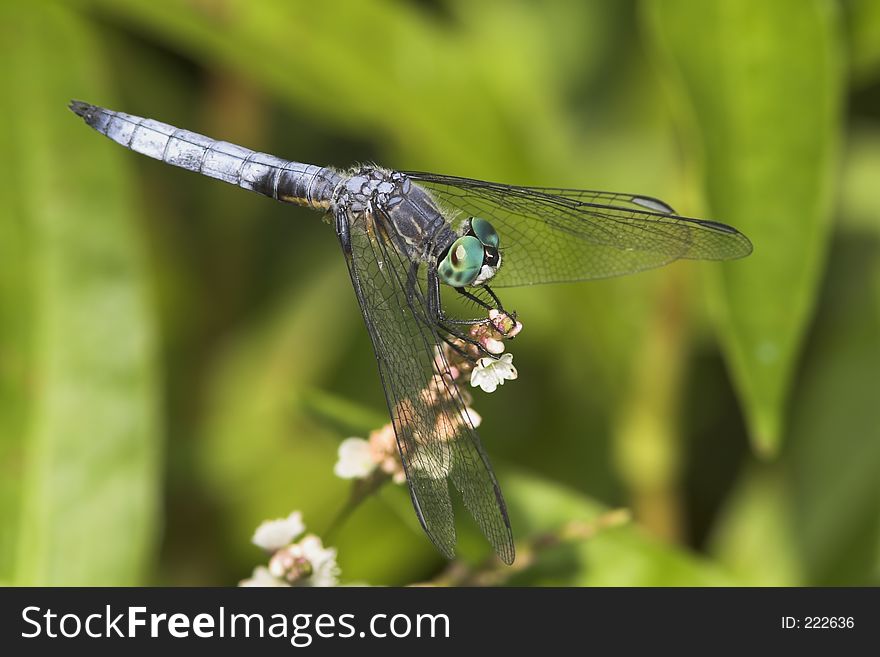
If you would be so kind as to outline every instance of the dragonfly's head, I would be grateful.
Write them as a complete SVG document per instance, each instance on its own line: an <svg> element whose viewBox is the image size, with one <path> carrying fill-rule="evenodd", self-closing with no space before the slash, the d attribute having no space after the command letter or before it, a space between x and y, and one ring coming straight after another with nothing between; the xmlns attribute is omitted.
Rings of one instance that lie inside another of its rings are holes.
<svg viewBox="0 0 880 657"><path fill-rule="evenodd" d="M491 223L481 218L471 217L468 221L466 233L454 241L439 264L438 273L442 282L453 287L482 286L494 277L501 264L501 256L499 250L499 237Z"/></svg>

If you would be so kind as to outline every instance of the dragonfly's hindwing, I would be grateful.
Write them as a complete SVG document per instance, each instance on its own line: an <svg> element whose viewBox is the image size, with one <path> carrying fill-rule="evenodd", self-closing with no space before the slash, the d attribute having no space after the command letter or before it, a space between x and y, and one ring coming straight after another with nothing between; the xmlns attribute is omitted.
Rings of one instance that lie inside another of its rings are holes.
<svg viewBox="0 0 880 657"><path fill-rule="evenodd" d="M454 556L456 537L452 505L447 481L451 481L461 493L465 505L500 557L509 564L514 558L513 540L504 500L488 460L470 420L463 398L454 381L446 373L448 366L434 364L440 340L428 317L424 285L418 271L423 264L407 259L404 245L395 245L394 233L382 218L365 215L349 221L350 252L346 254L354 287L378 361L380 373L415 509L425 531L441 552L450 559ZM336 220L348 221L350 216Z"/></svg>

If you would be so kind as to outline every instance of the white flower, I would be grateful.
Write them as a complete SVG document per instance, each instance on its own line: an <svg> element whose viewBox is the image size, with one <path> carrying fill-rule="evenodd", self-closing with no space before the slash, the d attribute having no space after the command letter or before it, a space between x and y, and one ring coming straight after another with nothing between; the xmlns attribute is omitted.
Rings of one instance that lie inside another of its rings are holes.
<svg viewBox="0 0 880 657"><path fill-rule="evenodd" d="M270 560L268 571L272 577L289 583L296 586L328 587L338 584L339 567L336 562L336 548L324 548L319 537L309 534L298 542L276 552Z"/></svg>
<svg viewBox="0 0 880 657"><path fill-rule="evenodd" d="M478 387L488 393L494 392L499 385L503 385L506 380L515 380L518 375L516 368L512 364L513 355L509 352L496 359L485 357L480 359L471 374L471 386Z"/></svg>
<svg viewBox="0 0 880 657"><path fill-rule="evenodd" d="M392 423L388 423L379 429L371 432L368 441L370 448L372 460L382 472L392 476L394 483L400 484L405 481L406 477L402 463L394 429Z"/></svg>
<svg viewBox="0 0 880 657"><path fill-rule="evenodd" d="M334 466L334 473L339 477L345 479L357 479L367 477L375 468L376 464L372 456L369 441L360 438L353 437L345 439L338 447L338 459Z"/></svg>
<svg viewBox="0 0 880 657"><path fill-rule="evenodd" d="M251 540L257 546L269 552L273 552L289 544L306 530L300 512L295 511L285 519L277 519L263 522L256 530Z"/></svg>
<svg viewBox="0 0 880 657"><path fill-rule="evenodd" d="M250 578L238 582L240 587L289 587L289 584L276 578L270 573L269 569L264 566L256 566Z"/></svg>
<svg viewBox="0 0 880 657"><path fill-rule="evenodd" d="M312 535L307 535L300 543L305 557L311 562L313 571L311 576L301 584L308 586L321 587L329 587L337 585L340 571L336 561L337 552L336 548L324 548L319 537Z"/></svg>

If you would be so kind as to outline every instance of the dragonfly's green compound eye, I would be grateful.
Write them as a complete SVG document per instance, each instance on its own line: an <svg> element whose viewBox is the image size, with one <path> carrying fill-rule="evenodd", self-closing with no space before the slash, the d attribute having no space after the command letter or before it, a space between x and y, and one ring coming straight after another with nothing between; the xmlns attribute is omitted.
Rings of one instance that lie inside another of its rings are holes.
<svg viewBox="0 0 880 657"><path fill-rule="evenodd" d="M480 240L470 235L466 235L457 239L451 246L447 254L439 264L438 273L443 282L454 287L470 286L478 276L482 267L484 258L484 247Z"/></svg>
<svg viewBox="0 0 880 657"><path fill-rule="evenodd" d="M470 231L483 245L497 249L499 246L499 236L491 223L484 219L477 217L471 217L470 222Z"/></svg>

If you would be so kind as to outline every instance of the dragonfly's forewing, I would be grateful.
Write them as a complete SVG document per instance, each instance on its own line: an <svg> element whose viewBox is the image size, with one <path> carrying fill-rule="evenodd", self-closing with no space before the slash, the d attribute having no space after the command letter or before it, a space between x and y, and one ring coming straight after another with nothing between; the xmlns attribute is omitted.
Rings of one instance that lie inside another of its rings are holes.
<svg viewBox="0 0 880 657"><path fill-rule="evenodd" d="M748 239L734 228L720 223L675 215L670 207L658 199L638 195L557 188L520 187L428 173L410 172L412 179L430 191L440 206L450 215L483 217L491 222L501 237L502 267L493 281L493 286L510 286L595 279L627 274L657 267L681 258L719 260L739 258L749 254L753 248Z"/></svg>
<svg viewBox="0 0 880 657"><path fill-rule="evenodd" d="M434 364L440 339L426 312L425 285L419 270L424 264L411 262L404 249L394 247L381 214L350 220L351 253L346 255L353 284L376 353L382 382L417 515L428 536L447 558L453 558L456 537L448 480L460 491L464 503L499 556L507 563L513 563L514 545L505 503L491 466L472 425L463 399L453 379L439 374L449 368Z"/></svg>

